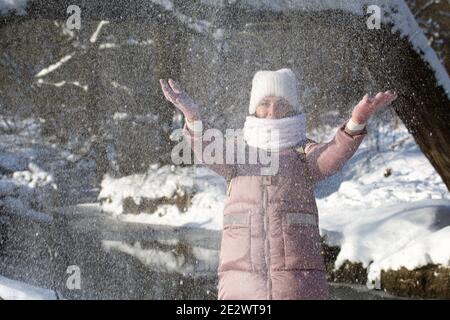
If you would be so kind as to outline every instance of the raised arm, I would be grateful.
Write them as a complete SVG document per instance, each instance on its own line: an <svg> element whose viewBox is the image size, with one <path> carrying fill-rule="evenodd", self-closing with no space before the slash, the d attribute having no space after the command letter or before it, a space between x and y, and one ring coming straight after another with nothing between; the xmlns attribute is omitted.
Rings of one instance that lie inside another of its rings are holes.
<svg viewBox="0 0 450 320"><path fill-rule="evenodd" d="M397 98L396 94L390 91L377 94L374 98L370 98L369 95L365 95L352 112L352 118L341 124L332 140L327 143L320 143L310 140L305 146L306 158L311 169L314 180L317 182L338 172L355 153L364 138L367 134L367 129L366 124L371 115L378 110L386 106L392 102Z"/></svg>
<svg viewBox="0 0 450 320"><path fill-rule="evenodd" d="M198 106L178 83L171 79L167 82L160 78L160 83L166 99L169 101L184 114L186 121L183 128L183 136L193 151L198 163L201 163L225 178L226 180L230 180L235 175L235 167L234 162L230 164L226 164L225 147L223 147L222 157L214 157L223 160L221 161L213 162L212 160L205 151L210 142L204 140L203 134L210 126L209 124L201 120L200 111Z"/></svg>
<svg viewBox="0 0 450 320"><path fill-rule="evenodd" d="M315 183L338 172L353 155L368 132L364 126L364 129L357 132L351 132L347 127L349 121L345 121L338 129L335 135L331 141L326 143L320 143L310 140L306 145L304 149L306 154L306 158L311 169Z"/></svg>

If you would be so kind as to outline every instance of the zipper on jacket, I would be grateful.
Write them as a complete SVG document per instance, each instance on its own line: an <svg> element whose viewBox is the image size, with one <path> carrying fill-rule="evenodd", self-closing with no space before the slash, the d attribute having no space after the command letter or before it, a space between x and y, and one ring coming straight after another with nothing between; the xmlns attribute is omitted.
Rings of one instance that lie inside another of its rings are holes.
<svg viewBox="0 0 450 320"><path fill-rule="evenodd" d="M227 196L229 197L231 193L231 188L233 181L233 179L231 179L228 186L227 192Z"/></svg>
<svg viewBox="0 0 450 320"><path fill-rule="evenodd" d="M268 194L268 187L271 183L271 176L265 176L261 179L263 179L263 200L262 202L264 218L264 233L265 235L264 240L265 256L267 279L267 288L268 300L272 300L272 285L270 267L271 267L270 260L270 250L269 227L269 219L268 215L266 211L267 210Z"/></svg>

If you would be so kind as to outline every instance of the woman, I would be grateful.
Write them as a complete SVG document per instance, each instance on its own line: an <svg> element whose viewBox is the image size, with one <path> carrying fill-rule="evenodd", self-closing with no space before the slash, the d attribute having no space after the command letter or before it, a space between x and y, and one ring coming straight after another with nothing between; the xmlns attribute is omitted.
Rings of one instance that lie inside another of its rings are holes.
<svg viewBox="0 0 450 320"><path fill-rule="evenodd" d="M333 139L327 143L318 143L306 137L306 120L304 110L298 99L298 80L291 69L284 68L277 71L259 71L253 76L249 113L246 119L243 132L247 147L277 152L279 156L279 169L274 175L261 175L258 165L213 164L207 166L230 181L224 208L223 230L218 271L219 280L218 299L326 299L330 298L321 251L317 208L314 195L314 188L319 181L338 172L356 151L367 133L366 122L373 113L394 101L398 96L390 91L380 92L373 99L366 94L353 110L351 118L340 125ZM203 131L199 107L177 83L171 79L167 82L160 78L160 83L166 99L175 105L185 116L184 135L191 143L202 139ZM278 140L268 139L270 130L278 131ZM201 152L194 150L197 158L201 159Z"/></svg>

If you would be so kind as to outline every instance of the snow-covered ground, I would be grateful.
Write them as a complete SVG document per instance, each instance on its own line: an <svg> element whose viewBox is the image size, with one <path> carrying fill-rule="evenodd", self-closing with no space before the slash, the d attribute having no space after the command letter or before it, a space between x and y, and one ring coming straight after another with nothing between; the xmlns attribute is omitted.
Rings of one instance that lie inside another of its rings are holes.
<svg viewBox="0 0 450 320"><path fill-rule="evenodd" d="M330 231L339 238L337 242L341 249L336 262L336 267L341 266L344 261L361 262L364 267L368 267L368 278L370 287L380 288L381 270L399 270L402 266L410 270L429 264L435 264L450 267L450 201L433 199L414 202L407 202L394 205L386 205L371 209L358 210L359 215L349 211L355 209L331 211L322 216L322 230L325 234Z"/></svg>
<svg viewBox="0 0 450 320"><path fill-rule="evenodd" d="M108 176L103 179L99 198L102 202L103 209L112 213L120 219L130 222L196 227L217 230L221 229L223 204L225 199L226 183L224 179L205 167L182 167L169 166L157 167L150 167L146 174L137 174L116 179ZM185 212L181 212L176 205L161 205L154 213L144 212L138 215L123 213L123 200L131 196L137 205L144 199L171 198L176 195L181 196L185 194L193 195L190 206Z"/></svg>
<svg viewBox="0 0 450 320"><path fill-rule="evenodd" d="M450 195L441 179L403 125L395 129L389 124L377 129L369 128L369 134L353 157L338 174L321 183L316 190L321 234L325 236L328 244L342 247L336 262L337 268L347 259L353 262L362 262L369 271L369 280L377 286L381 269L396 269L402 266L411 269L431 263L450 266L450 217ZM115 214L118 218L130 222L186 226L218 230L222 229L222 212L226 189L225 180L202 166L184 168L164 166L150 168L146 175L134 175L116 179L108 177L103 181L99 198L103 199L103 208ZM161 205L155 213L123 214L122 200L131 196L137 204L144 198L171 197L177 193L193 195L192 204L185 213L173 205ZM337 129L329 127L310 134L316 141L328 141ZM374 136L379 136L379 152L374 146ZM330 192L330 186L337 189Z"/></svg>
<svg viewBox="0 0 450 320"><path fill-rule="evenodd" d="M341 246L341 250L336 261L337 269L346 260L362 263L364 267L368 267L370 285L378 288L381 270L397 270L402 266L411 269L429 264L439 264L450 267L450 200L450 194L440 177L420 150L410 134L403 125L396 130L387 125L378 129L380 152L376 151L371 140L366 139L357 152L341 172L342 182L337 191L325 197L316 199L320 215L320 223L321 233L326 236L328 244ZM391 175L384 176L389 170Z"/></svg>

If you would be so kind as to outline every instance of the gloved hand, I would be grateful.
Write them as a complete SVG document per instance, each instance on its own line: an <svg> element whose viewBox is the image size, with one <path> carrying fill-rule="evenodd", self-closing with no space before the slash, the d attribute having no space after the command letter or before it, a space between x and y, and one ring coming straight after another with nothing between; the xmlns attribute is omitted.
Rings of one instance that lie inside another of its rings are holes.
<svg viewBox="0 0 450 320"><path fill-rule="evenodd" d="M180 85L170 78L168 83L164 80L160 78L160 82L165 98L169 101L184 114L185 118L190 122L201 120L200 111L198 106L186 92L182 89Z"/></svg>
<svg viewBox="0 0 450 320"><path fill-rule="evenodd" d="M385 92L379 92L374 98L370 98L367 93L354 109L352 112L352 120L358 124L365 124L368 120L372 114L393 102L398 97L396 93L389 90Z"/></svg>

